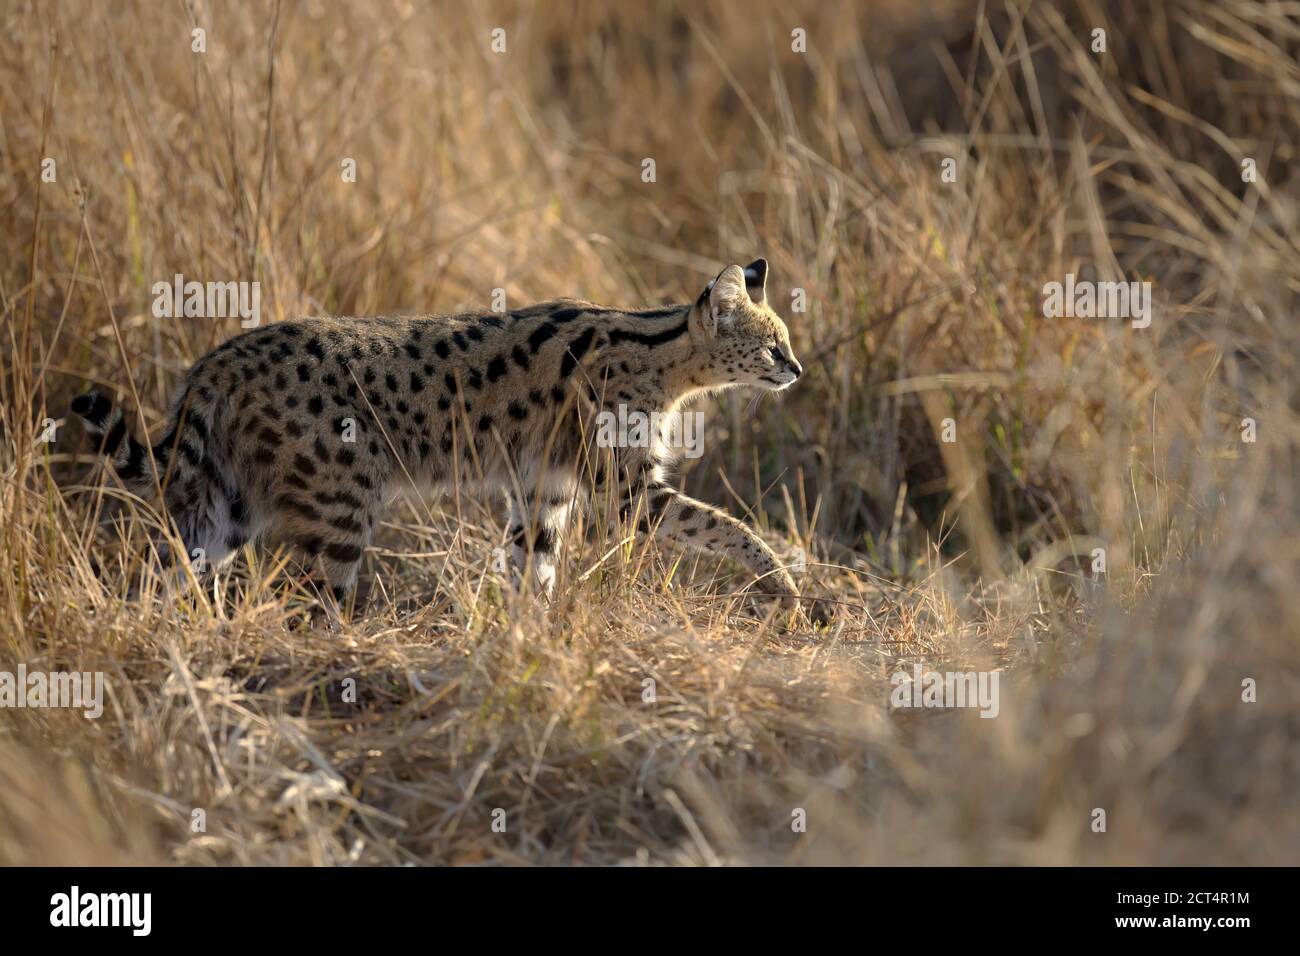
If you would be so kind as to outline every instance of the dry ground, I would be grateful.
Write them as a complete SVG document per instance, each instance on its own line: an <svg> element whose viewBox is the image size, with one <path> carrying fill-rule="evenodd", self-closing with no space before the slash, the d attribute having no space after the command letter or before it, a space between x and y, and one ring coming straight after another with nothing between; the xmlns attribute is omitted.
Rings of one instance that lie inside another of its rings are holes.
<svg viewBox="0 0 1300 956"><path fill-rule="evenodd" d="M67 710L0 710L0 863L1300 863L1298 403L1300 14L1293 4L1225 0L735 4L113 3L61 0L0 7L0 548L0 668L105 671L108 697L98 721ZM239 330L235 320L154 318L150 285L173 276L261 282L264 317L481 308L499 286L514 304L569 294L626 305L686 300L724 263L764 254L806 376L780 399L710 401L706 456L686 469L685 485L808 555L807 587L840 603L829 632L787 625L733 595L747 583L733 568L588 534L572 543L552 608L515 596L490 565L501 516L480 501L413 502L395 512L369 562L376 606L344 627L297 626L307 599L277 554L245 554L220 602L191 595L128 597L155 513L118 492L71 421L50 445L36 439L88 380L115 387L155 430L179 375L200 354ZM890 674L915 665L1000 673L1000 713L890 710ZM1154 322L1043 317L1042 287L1067 275L1152 282Z"/></svg>

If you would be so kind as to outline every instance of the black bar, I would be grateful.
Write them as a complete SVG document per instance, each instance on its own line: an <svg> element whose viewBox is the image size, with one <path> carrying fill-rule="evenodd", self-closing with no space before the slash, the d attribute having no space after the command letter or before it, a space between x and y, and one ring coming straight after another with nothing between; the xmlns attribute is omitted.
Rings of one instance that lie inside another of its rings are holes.
<svg viewBox="0 0 1300 956"><path fill-rule="evenodd" d="M549 869L476 868L304 869L175 868L171 869L41 868L0 870L0 906L7 945L33 938L126 943L240 941L264 947L277 941L375 946L389 930L415 931L432 946L448 946L465 933L486 933L495 941L517 934L523 943L539 947L551 933L556 944L573 934L633 946L667 944L689 930L693 943L716 936L720 941L836 938L930 946L941 941L1013 939L1022 930L1049 929L1058 941L1099 938L1186 939L1196 936L1228 944L1255 929L1282 931L1295 874L1293 870L1260 868L1006 869L679 869L642 867ZM108 901L120 911L119 926L53 926L52 920L70 921L73 885L77 887L80 915L99 911L102 894L149 894L148 936L134 934L144 926L143 909L126 910L121 896ZM1209 928L1188 923L1209 918ZM1119 925L1134 918L1152 923Z"/></svg>

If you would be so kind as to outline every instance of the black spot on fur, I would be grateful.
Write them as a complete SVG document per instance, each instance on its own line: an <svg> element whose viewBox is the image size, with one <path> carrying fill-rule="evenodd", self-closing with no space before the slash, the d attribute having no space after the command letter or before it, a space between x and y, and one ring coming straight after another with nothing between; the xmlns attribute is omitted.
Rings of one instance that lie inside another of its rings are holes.
<svg viewBox="0 0 1300 956"><path fill-rule="evenodd" d="M678 326L656 333L647 333L616 329L609 332L609 340L611 345L617 345L624 342L630 342L651 347L655 347L675 339L686 333L688 326L687 320L683 320Z"/></svg>
<svg viewBox="0 0 1300 956"><path fill-rule="evenodd" d="M595 333L595 327L589 327L573 340L563 358L560 370L560 377L566 377L571 374L576 366L586 354L592 343Z"/></svg>
<svg viewBox="0 0 1300 956"><path fill-rule="evenodd" d="M102 446L104 455L113 456L127 431L127 424L124 416L119 418L113 427L104 438Z"/></svg>
<svg viewBox="0 0 1300 956"><path fill-rule="evenodd" d="M350 516L341 516L329 518L329 524L342 531L353 533L360 533L363 529L360 523Z"/></svg>
<svg viewBox="0 0 1300 956"><path fill-rule="evenodd" d="M550 554L555 550L556 540L556 534L554 529L548 526L543 526L538 529L534 543L534 548L538 553L545 554Z"/></svg>
<svg viewBox="0 0 1300 956"><path fill-rule="evenodd" d="M326 557L343 564L352 563L360 560L363 550L356 544L337 544L331 543L325 547L324 552Z"/></svg>
<svg viewBox="0 0 1300 956"><path fill-rule="evenodd" d="M195 468L201 468L202 464L203 458L199 451L187 442L183 440L179 446L179 450L189 465Z"/></svg>
<svg viewBox="0 0 1300 956"><path fill-rule="evenodd" d="M321 513L314 505L289 495L280 495L275 499L277 506L296 513L314 521L320 521Z"/></svg>
<svg viewBox="0 0 1300 956"><path fill-rule="evenodd" d="M119 470L119 476L125 481L132 481L144 475L144 458L145 446L138 442L132 437L128 436L129 451L127 460ZM161 457L158 462L159 467L165 467L166 459Z"/></svg>
<svg viewBox="0 0 1300 956"><path fill-rule="evenodd" d="M545 342L554 336L558 330L555 325L548 323L543 323L531 333L528 340L531 351L535 354Z"/></svg>

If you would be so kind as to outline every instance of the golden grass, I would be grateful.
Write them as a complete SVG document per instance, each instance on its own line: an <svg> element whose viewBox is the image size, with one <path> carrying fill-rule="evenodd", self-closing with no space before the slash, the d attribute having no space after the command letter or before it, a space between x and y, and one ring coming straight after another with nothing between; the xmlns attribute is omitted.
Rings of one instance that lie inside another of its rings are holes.
<svg viewBox="0 0 1300 956"><path fill-rule="evenodd" d="M106 712L96 721L67 710L0 710L0 862L250 864L519 863L1300 863L1300 654L1297 335L1300 19L1284 5L1204 0L902 4L337 4L62 3L8 5L0 22L0 310L4 320L0 381L0 666L106 672ZM272 553L245 555L222 598L128 590L141 573L151 506L121 499L71 422L52 446L35 440L88 380L114 387L154 430L185 367L239 328L234 320L156 320L149 286L171 277L260 280L264 317L482 308L496 286L515 304L567 294L630 305L692 298L720 263L769 257L775 303L806 289L808 313L782 308L807 375L777 402L733 395L709 405L708 454L685 471L686 487L810 554L807 587L840 603L828 633L788 626L733 595L747 582L734 568L588 532L570 543L555 604L546 610L504 588L489 559L503 532L493 505L463 499L396 510L369 562L377 605L341 627L297 626L306 598ZM1001 713L890 711L890 675L919 661L937 669L1001 669ZM1145 331L1121 321L1043 318L1041 288L1070 274L1153 281L1157 318ZM1091 574L1094 546L1107 548L1107 575ZM507 28L507 54L489 50L494 26ZM190 52L193 26L207 29L207 53ZM790 51L792 28L807 30L807 54ZM357 159L358 182L341 182L342 158ZM1107 30L1108 52L1090 52L1093 28ZM57 159L57 181L39 181L44 156ZM943 158L958 159L956 183L940 180ZM656 158L657 182L641 182L642 158ZM1241 419L1256 419L1257 442L1241 441ZM1092 809L1107 810L1107 832L1092 832ZM1258 682L1258 702L1242 702L1243 679Z"/></svg>

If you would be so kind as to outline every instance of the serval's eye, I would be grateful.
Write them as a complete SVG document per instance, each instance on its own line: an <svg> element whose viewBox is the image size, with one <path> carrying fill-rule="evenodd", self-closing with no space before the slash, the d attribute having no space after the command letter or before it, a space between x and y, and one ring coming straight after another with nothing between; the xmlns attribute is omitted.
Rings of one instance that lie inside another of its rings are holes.
<svg viewBox="0 0 1300 956"><path fill-rule="evenodd" d="M774 364L778 363L784 360L784 358L778 345L773 345L769 347L769 354Z"/></svg>

